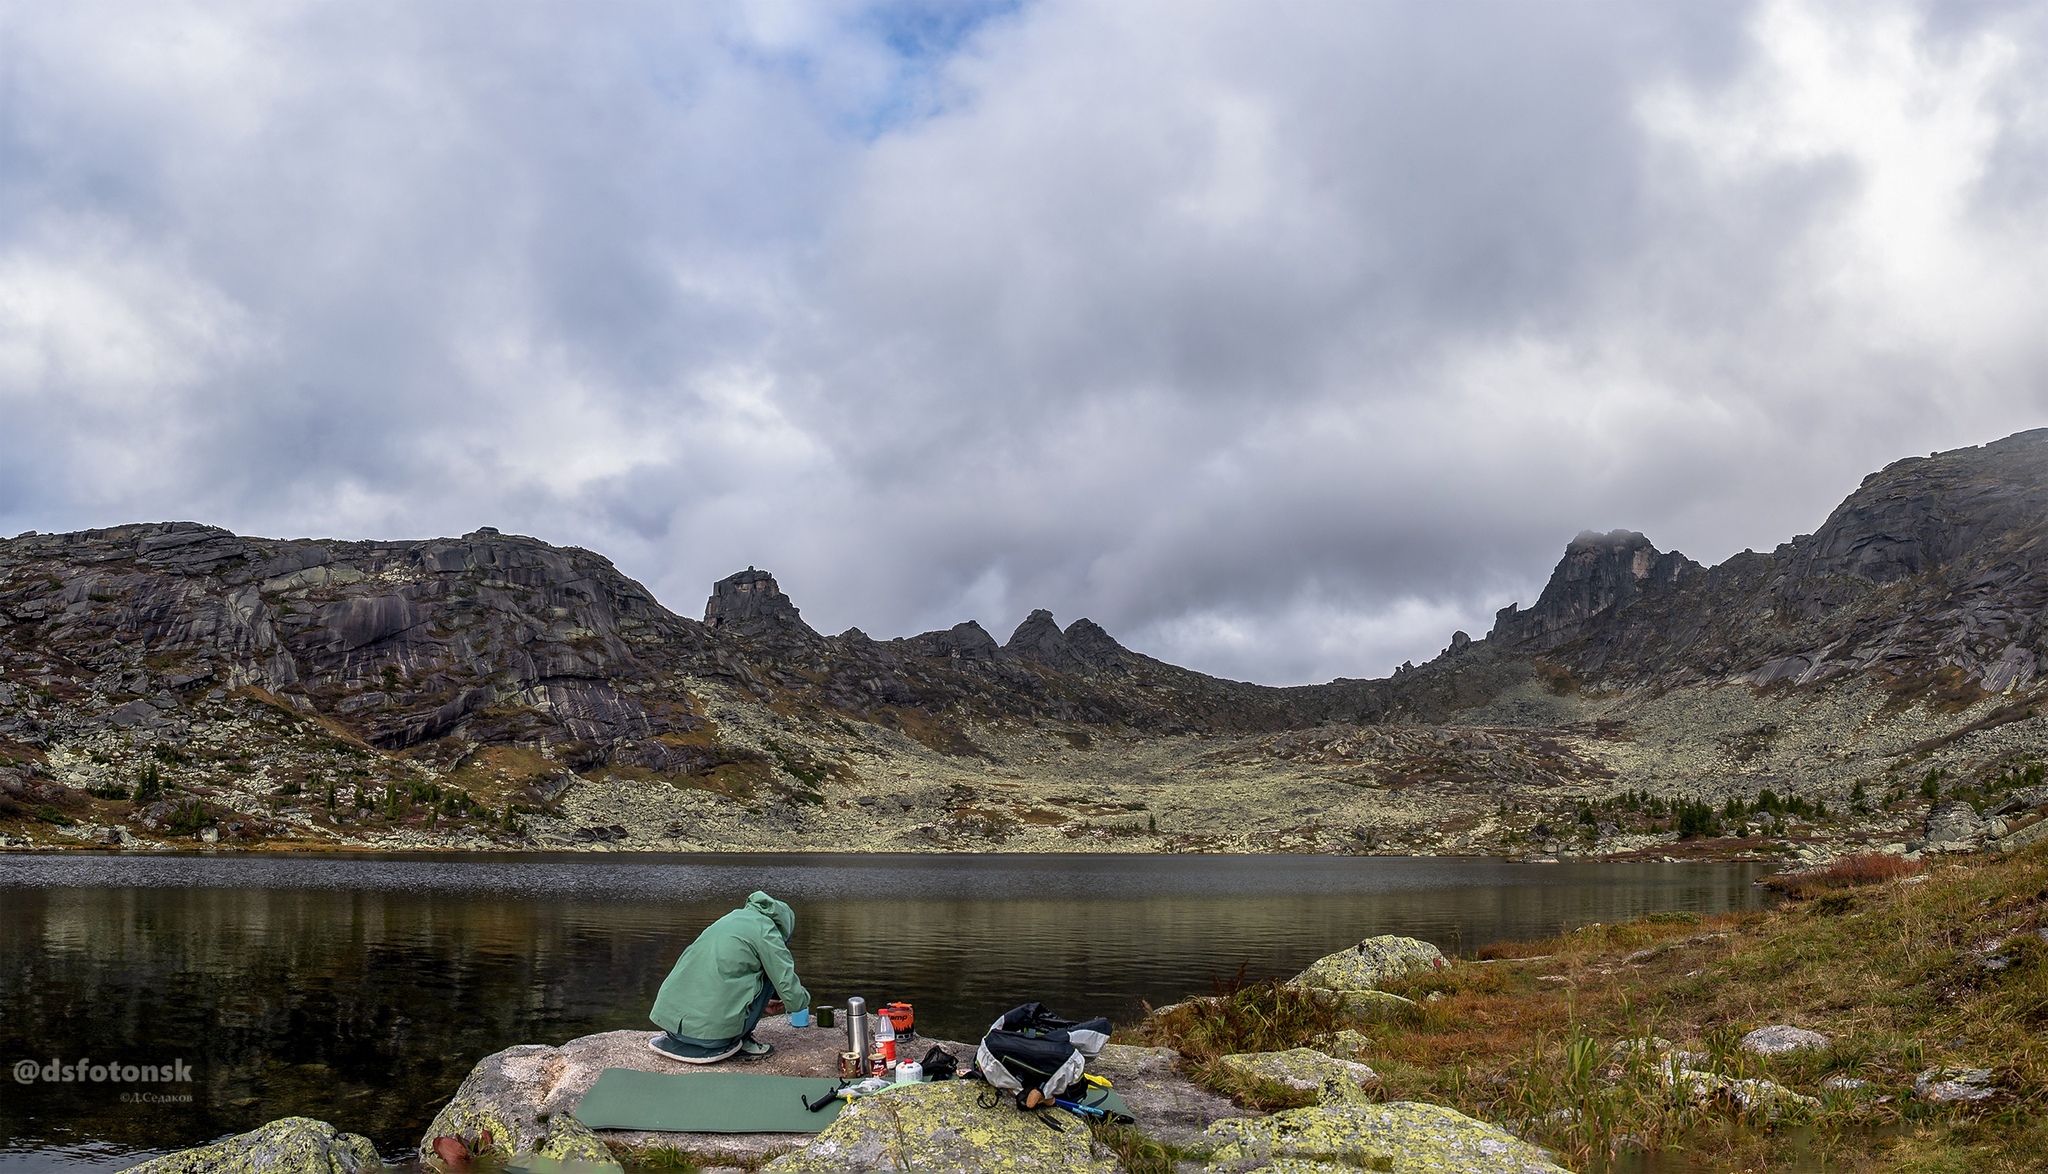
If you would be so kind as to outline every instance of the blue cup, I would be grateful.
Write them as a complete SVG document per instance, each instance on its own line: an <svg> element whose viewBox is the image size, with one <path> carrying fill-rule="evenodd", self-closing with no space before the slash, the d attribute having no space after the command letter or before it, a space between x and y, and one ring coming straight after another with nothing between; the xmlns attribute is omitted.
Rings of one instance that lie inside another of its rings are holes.
<svg viewBox="0 0 2048 1174"><path fill-rule="evenodd" d="M789 1020L792 1027L808 1027L810 1020L810 1013L808 1008L794 1011L789 1014Z"/></svg>

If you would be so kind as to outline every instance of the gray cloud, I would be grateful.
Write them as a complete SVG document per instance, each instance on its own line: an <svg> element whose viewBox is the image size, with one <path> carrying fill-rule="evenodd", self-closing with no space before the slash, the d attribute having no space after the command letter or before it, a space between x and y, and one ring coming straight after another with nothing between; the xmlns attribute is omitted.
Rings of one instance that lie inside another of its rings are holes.
<svg viewBox="0 0 2048 1174"><path fill-rule="evenodd" d="M0 5L0 526L47 530L178 515L272 535L413 536L493 525L604 551L687 614L713 578L750 563L774 568L815 624L895 635L975 616L999 634L1034 605L1097 619L1144 651L1227 675L1280 682L1381 674L1533 592L1578 529L1631 526L1705 561L1811 529L1861 475L1894 458L2041 424L2048 103L2040 6L988 5Z"/></svg>

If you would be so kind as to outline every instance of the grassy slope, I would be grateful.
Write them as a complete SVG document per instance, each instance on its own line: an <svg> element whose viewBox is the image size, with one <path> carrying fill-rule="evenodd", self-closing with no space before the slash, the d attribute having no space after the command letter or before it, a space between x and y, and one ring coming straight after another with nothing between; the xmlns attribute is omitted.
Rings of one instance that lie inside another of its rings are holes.
<svg viewBox="0 0 2048 1174"><path fill-rule="evenodd" d="M1697 921L1669 916L1579 931L1404 981L1392 988L1421 1002L1405 1019L1368 1025L1364 1058L1381 1074L1383 1099L1447 1103L1553 1148L1574 1168L1636 1168L1638 1151L1663 1151L1662 1169L1812 1169L2000 1172L2041 1169L2048 1142L2048 946L2033 932L2048 924L2048 853L2038 849L2007 860L1938 865L1920 878L1807 890L1807 897L1766 912ZM1197 1077L1262 1109L1262 1090L1228 1087L1206 1061L1223 1050L1262 1050L1307 1043L1330 1023L1280 987L1241 989L1226 1014L1176 1012L1147 1022L1133 1042L1173 1043L1188 1054ZM1710 1057L1692 1066L1736 1077L1762 1077L1821 1100L1821 1106L1770 1123L1723 1104L1690 1105L1669 1090L1652 1062L1616 1057L1616 1042L1650 1035ZM1915 1075L1932 1066L1989 1068L2002 1094L1976 1106L1939 1106L1913 1099ZM1830 1051L1765 1059L1735 1047L1744 1031L1777 1022L1815 1029L1834 1037ZM1858 1092L1829 1091L1821 1082L1841 1074L1870 1082ZM2010 964L1995 972L1982 964L1994 952Z"/></svg>

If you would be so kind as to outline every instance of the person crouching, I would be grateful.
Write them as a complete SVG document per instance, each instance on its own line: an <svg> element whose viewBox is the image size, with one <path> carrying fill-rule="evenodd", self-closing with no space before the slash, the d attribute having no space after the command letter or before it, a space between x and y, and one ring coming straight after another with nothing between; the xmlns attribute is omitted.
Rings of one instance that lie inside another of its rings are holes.
<svg viewBox="0 0 2048 1174"><path fill-rule="evenodd" d="M652 1050L670 1059L690 1064L711 1064L741 1053L751 1058L769 1055L773 1046L755 1039L752 1031L777 999L792 1013L808 1010L811 998L797 976L788 946L795 918L789 905L758 890L749 895L745 905L710 924L684 951L660 988L649 1018L664 1031L648 1040Z"/></svg>

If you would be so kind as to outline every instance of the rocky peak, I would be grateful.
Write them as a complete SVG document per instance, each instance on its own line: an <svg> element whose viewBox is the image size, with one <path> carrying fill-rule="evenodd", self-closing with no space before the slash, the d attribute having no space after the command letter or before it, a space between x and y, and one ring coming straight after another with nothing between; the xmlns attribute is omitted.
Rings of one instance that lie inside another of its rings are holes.
<svg viewBox="0 0 2048 1174"><path fill-rule="evenodd" d="M1003 649L1025 660L1063 672L1074 673L1084 671L1086 666L1070 649L1065 636L1057 625L1051 611L1036 608L1015 630Z"/></svg>
<svg viewBox="0 0 2048 1174"><path fill-rule="evenodd" d="M714 630L727 630L743 635L763 635L794 632L815 635L801 619L799 610L779 588L772 574L750 567L715 583L704 612L704 626Z"/></svg>
<svg viewBox="0 0 2048 1174"><path fill-rule="evenodd" d="M1134 666L1134 654L1119 643L1104 629L1090 620L1085 618L1074 621L1063 633L1064 642L1072 655L1088 669L1123 674L1130 672Z"/></svg>
<svg viewBox="0 0 2048 1174"><path fill-rule="evenodd" d="M987 661L996 659L998 648L992 636L975 621L969 620L942 631L927 632L908 639L904 642L918 654L929 657L943 657L953 660Z"/></svg>
<svg viewBox="0 0 2048 1174"><path fill-rule="evenodd" d="M1569 545L1533 609L1523 612L1513 605L1499 613L1491 639L1543 649L1557 646L1576 637L1590 620L1628 604L1651 585L1673 583L1702 568L1678 552L1661 553L1641 532L1617 530L1605 534L1583 531Z"/></svg>

